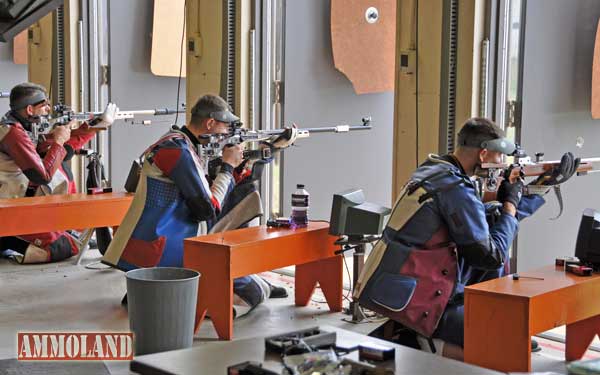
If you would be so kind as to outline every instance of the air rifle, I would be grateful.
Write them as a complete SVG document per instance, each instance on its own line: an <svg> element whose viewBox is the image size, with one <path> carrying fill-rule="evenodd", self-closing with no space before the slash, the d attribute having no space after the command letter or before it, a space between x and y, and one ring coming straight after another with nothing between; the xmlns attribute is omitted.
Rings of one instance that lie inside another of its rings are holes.
<svg viewBox="0 0 600 375"><path fill-rule="evenodd" d="M36 133L31 136L36 140L38 135L47 133L55 126L65 125L74 120L77 121L90 121L102 115L104 112L74 112L69 106L62 104L58 104L52 107L54 108L52 114L42 119L32 133ZM185 113L185 106L184 108L177 110L165 108L166 109L136 110L129 110L131 111L119 110L115 116L115 120L120 120L133 119L137 116L157 116L170 115L178 113ZM152 122L149 120L145 120L140 123L148 125Z"/></svg>
<svg viewBox="0 0 600 375"><path fill-rule="evenodd" d="M200 137L206 141L199 146L199 155L207 159L212 160L221 157L223 147L226 145L235 145L244 143L259 142L270 145L269 140L288 131L287 129L261 130L256 131L243 128L241 121L230 124L229 132L225 134L213 134ZM361 125L340 125L328 127L310 128L298 128L296 139L307 138L312 134L317 133L344 133L352 131L364 130L368 130L372 129L371 123L371 117L364 117ZM244 150L244 159L268 159L272 157L273 147L265 147L258 150Z"/></svg>
<svg viewBox="0 0 600 375"><path fill-rule="evenodd" d="M51 125L57 124L62 125L66 124L73 120L80 121L89 121L103 114L102 112L73 112L69 106L62 104L58 104L53 107L53 114L49 117L48 122ZM166 115L170 115L178 113L185 113L185 108L179 110L167 109L137 110L126 111L124 110L120 110L116 113L115 120L133 119L137 116L144 115L157 116Z"/></svg>
<svg viewBox="0 0 600 375"><path fill-rule="evenodd" d="M514 154L514 162L497 164L493 163L483 163L476 175L483 179L483 185L485 192L494 195L499 185L499 181L504 172L508 170L511 171L511 176L524 178L529 177L536 177L558 169L560 165L561 161L543 161L544 153L535 153L535 162L519 147L518 147ZM581 176L600 171L600 158L587 158L581 159L576 171L577 176ZM560 210L558 215L554 219L560 217L563 211L563 201L560 188L560 184L552 186L557 197ZM490 200L489 195L485 195L483 200Z"/></svg>

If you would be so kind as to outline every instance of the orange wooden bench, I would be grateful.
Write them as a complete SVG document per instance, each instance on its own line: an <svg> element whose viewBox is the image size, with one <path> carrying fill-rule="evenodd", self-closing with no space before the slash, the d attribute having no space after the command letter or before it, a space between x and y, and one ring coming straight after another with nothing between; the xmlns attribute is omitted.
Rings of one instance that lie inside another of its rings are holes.
<svg viewBox="0 0 600 375"><path fill-rule="evenodd" d="M596 334L600 332L600 274L584 277L564 272L562 267L549 266L521 273L518 281L509 276L473 285L465 288L465 325L464 358L465 362L492 369L507 372L531 372L531 335L564 325L566 325L566 361L572 361L582 357ZM527 279L522 276L542 277L543 280Z"/></svg>
<svg viewBox="0 0 600 375"><path fill-rule="evenodd" d="M338 249L334 244L336 238L328 234L329 224L320 222L310 222L308 227L296 229L268 228L264 226L247 228L186 239L184 243L184 266L201 272L198 293L195 330L197 332L208 310L219 338L229 340L233 338L233 282L235 278L288 266L296 264L295 283L295 305L306 306L310 300L318 281L331 311L341 311L343 278L342 257L333 253Z"/></svg>
<svg viewBox="0 0 600 375"><path fill-rule="evenodd" d="M6 199L0 199L0 236L6 236L30 234L69 229L103 227L120 225L133 199L133 194L115 192L92 195L81 194L59 195Z"/></svg>

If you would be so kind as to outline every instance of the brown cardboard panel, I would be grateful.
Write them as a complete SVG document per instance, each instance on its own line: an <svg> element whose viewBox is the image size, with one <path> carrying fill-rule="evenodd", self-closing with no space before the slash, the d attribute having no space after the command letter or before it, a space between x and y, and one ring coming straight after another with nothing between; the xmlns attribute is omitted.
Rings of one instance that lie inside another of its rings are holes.
<svg viewBox="0 0 600 375"><path fill-rule="evenodd" d="M396 13L396 0L331 0L331 32L333 56L335 67L348 77L352 83L357 94L391 91L394 89L394 80ZM372 23L367 22L366 12L371 6L378 10L378 19Z"/></svg>
<svg viewBox="0 0 600 375"><path fill-rule="evenodd" d="M13 42L13 62L16 64L28 64L28 28L15 36Z"/></svg>
<svg viewBox="0 0 600 375"><path fill-rule="evenodd" d="M599 21L596 35L594 51L593 64L592 84L591 103L591 113L593 119L600 119L600 21Z"/></svg>
<svg viewBox="0 0 600 375"><path fill-rule="evenodd" d="M151 57L151 71L154 75L163 76L178 77L180 73L180 62L181 64L181 73L182 77L186 77L186 58L185 39L182 49L182 33L185 19L184 8L185 0L154 0L154 6Z"/></svg>

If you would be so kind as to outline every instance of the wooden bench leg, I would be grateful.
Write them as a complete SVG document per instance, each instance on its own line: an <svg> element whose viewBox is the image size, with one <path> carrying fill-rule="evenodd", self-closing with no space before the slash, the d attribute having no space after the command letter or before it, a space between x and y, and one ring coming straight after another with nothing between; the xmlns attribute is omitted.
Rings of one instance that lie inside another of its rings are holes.
<svg viewBox="0 0 600 375"><path fill-rule="evenodd" d="M233 278L231 278L229 257L225 251L209 253L204 254L202 257L198 257L196 252L192 249L184 252L184 267L199 271L201 275L199 280L195 324L195 328L194 332L197 333L207 313L212 321L218 336L220 339L231 340L233 336Z"/></svg>
<svg viewBox="0 0 600 375"><path fill-rule="evenodd" d="M331 311L342 311L343 285L343 260L341 256L336 256L330 258L298 265L296 266L295 277L295 304L298 306L306 306L309 302L318 281Z"/></svg>
<svg viewBox="0 0 600 375"><path fill-rule="evenodd" d="M464 362L503 372L531 372L531 338L529 332L529 308L527 302L518 299L498 298L496 296L473 293L467 290L465 294L464 317ZM530 318L535 320L535 315Z"/></svg>
<svg viewBox="0 0 600 375"><path fill-rule="evenodd" d="M200 278L196 313L195 328L195 333L197 333L207 313L209 314L219 338L226 340L231 340L233 336L233 279L228 281L222 277L211 277L212 275L203 274Z"/></svg>
<svg viewBox="0 0 600 375"><path fill-rule="evenodd" d="M571 361L581 359L591 343L596 334L600 333L600 315L598 315L566 326L566 343L565 358L567 361Z"/></svg>

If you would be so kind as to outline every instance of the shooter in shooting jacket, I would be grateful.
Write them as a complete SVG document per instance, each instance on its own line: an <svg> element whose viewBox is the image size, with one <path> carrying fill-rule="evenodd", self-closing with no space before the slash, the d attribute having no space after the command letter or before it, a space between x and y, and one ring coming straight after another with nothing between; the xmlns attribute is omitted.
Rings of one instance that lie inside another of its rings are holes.
<svg viewBox="0 0 600 375"><path fill-rule="evenodd" d="M207 163L198 152L208 135L229 134L233 124L238 122L239 118L233 114L227 102L218 96L205 95L193 106L189 123L181 128L175 126L144 152L142 167L133 202L122 224L119 228L102 261L125 271L140 267L166 266L183 267L183 239L241 227L262 213L262 206L254 181L261 177L242 167L249 164L244 159L241 145L227 145L223 148L220 166L212 176L208 176ZM233 285L237 304L243 303L247 306L254 307L268 297L284 293L286 289L273 287L255 275L236 279ZM280 150L294 143L296 133L291 129L270 142L270 146Z"/></svg>
<svg viewBox="0 0 600 375"><path fill-rule="evenodd" d="M51 111L45 88L34 83L23 83L14 87L10 93L10 110L0 121L0 198L14 198L27 196L76 193L72 174L67 163L77 151L97 134L86 122L71 132L72 123L54 128L41 142L33 138L34 129ZM32 235L24 235L16 237L5 237L0 239L0 252L11 250L10 255L22 263L39 263L63 260L79 252L71 236L65 232L51 232ZM98 124L105 128L112 124L117 108L115 104L110 103L102 115L91 121L92 125Z"/></svg>
<svg viewBox="0 0 600 375"><path fill-rule="evenodd" d="M464 316L463 293L465 286L498 277L508 272L509 248L517 232L520 220L534 213L545 201L539 194L523 195L523 182L519 179L513 180L505 179L499 187L497 198L502 205L501 213L492 225L486 219L486 208L480 198L472 178L483 163L502 163L503 155L511 155L515 150L515 144L504 137L503 131L488 119L472 118L464 124L458 135L458 144L455 153L440 156L432 155L415 171L400 193L382 237L369 256L355 289L354 296L361 305L378 312L417 332L423 349L461 360L464 335ZM562 164L559 170L572 171L557 182L557 176L541 175L533 184L553 185L567 180L577 168ZM563 158L563 164L578 163L572 158Z"/></svg>

